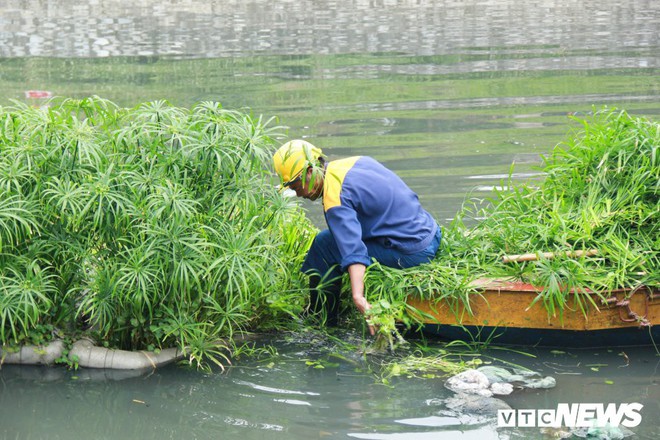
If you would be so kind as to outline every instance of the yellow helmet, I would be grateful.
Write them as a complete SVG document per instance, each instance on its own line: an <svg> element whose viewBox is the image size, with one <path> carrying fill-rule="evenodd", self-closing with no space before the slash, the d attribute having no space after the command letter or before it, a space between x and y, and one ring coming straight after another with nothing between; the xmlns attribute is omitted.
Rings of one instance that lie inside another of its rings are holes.
<svg viewBox="0 0 660 440"><path fill-rule="evenodd" d="M284 186L287 186L291 181L295 179L311 164L315 163L322 154L322 150L308 142L303 140L292 140L282 145L276 152L273 157L274 169L280 177Z"/></svg>

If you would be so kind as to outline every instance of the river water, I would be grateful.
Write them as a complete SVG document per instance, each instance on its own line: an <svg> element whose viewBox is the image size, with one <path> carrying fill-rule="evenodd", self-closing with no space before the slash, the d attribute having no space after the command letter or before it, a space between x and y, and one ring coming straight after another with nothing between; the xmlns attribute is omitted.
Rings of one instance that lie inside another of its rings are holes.
<svg viewBox="0 0 660 440"><path fill-rule="evenodd" d="M454 393L444 387L444 378L392 378L387 386L381 382L374 355L363 356L360 348L352 351L319 335L282 334L259 340L274 348L265 356L238 360L225 372L204 373L172 365L147 374L96 370L68 371L62 368L2 366L0 374L0 438L7 439L323 439L419 440L430 439L452 440L529 439L549 439L538 427L498 428L496 420L483 414L461 411L448 404ZM481 353L481 360L508 367L519 365L556 379L556 388L541 390L521 389L503 399L513 408L519 410L555 409L558 403L641 403L642 424L630 430L640 439L657 439L659 434L656 416L659 409L660 391L658 380L659 359L648 348L637 348L569 351L526 348L526 356L510 350L492 348ZM333 336L353 343L362 336L341 330ZM439 344L430 343L430 349L440 349Z"/></svg>
<svg viewBox="0 0 660 440"><path fill-rule="evenodd" d="M655 118L660 114L660 4L654 0L526 0L352 0L223 1L173 0L92 0L82 3L55 0L0 1L0 106L13 99L42 106L39 90L57 96L85 97L94 93L128 107L147 100L163 99L184 107L203 100L218 100L227 108L247 109L288 128L278 141L303 137L323 148L330 158L356 154L373 155L405 179L441 224L447 224L467 197L486 197L513 168L517 180L532 177L542 155L569 136L573 115L584 116L607 105ZM318 347L300 335L283 335L268 340L279 352L263 361L244 358L226 373L206 374L172 366L148 375L129 378L117 373L4 367L0 370L0 439L167 438L365 438L369 439L540 438L539 428L496 429L493 420L469 419L447 411L446 400L451 394L440 379L396 379L390 388L378 383L357 352L321 370L302 362L318 356ZM559 403L644 403L641 425L632 429L639 438L660 438L658 423L658 355L653 348L566 352L532 349L534 358L498 350L496 362L511 361L557 378L557 387L546 391L519 391L505 399L514 409L554 408ZM320 206L308 205L310 217L321 226Z"/></svg>

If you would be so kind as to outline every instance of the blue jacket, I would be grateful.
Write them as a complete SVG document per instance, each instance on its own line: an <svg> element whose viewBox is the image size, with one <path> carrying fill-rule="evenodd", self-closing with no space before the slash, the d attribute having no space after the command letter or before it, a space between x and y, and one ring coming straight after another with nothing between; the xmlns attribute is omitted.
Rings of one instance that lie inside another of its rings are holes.
<svg viewBox="0 0 660 440"><path fill-rule="evenodd" d="M395 249L407 254L419 252L428 247L437 231L438 225L431 215L422 208L417 195L393 172L372 158L364 156L356 156L329 162L326 169L323 193L324 213L328 227L334 237L342 257L341 266L344 271L349 265L359 263L368 267L371 263L364 241L376 240L386 247Z"/></svg>

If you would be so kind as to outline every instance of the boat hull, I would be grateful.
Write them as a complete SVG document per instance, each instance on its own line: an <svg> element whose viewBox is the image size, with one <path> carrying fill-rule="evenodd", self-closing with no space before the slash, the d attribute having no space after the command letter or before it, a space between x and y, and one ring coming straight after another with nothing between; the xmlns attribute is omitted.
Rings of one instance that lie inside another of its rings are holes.
<svg viewBox="0 0 660 440"><path fill-rule="evenodd" d="M469 326L425 324L422 332L448 340L461 340L471 342L484 342L491 341L496 344L518 346L535 346L553 348L592 348L644 346L660 345L660 325L645 329L635 328L617 328L591 331L539 329L527 328L512 328L485 326Z"/></svg>
<svg viewBox="0 0 660 440"><path fill-rule="evenodd" d="M475 292L470 297L470 310L461 302L438 301L416 298L409 299L408 303L420 312L424 332L436 335L444 339L474 341L493 341L498 344L555 347L598 347L660 345L660 308L660 292L644 287L633 290L622 289L610 292L606 300L592 292L568 293L566 304L561 313L549 314L541 299L533 303L542 289L524 283L499 280L478 280L475 284Z"/></svg>

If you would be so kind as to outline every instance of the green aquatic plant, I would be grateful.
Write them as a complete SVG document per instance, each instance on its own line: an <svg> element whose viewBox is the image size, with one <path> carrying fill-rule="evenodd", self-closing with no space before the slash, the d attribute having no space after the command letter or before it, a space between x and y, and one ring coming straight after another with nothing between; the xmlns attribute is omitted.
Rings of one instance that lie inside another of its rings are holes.
<svg viewBox="0 0 660 440"><path fill-rule="evenodd" d="M658 239L660 212L660 157L660 126L655 122L642 118L635 118L622 111L607 110L597 113L589 120L579 120L581 129L565 142L556 146L546 158L542 170L546 177L541 183L523 185L521 190L498 195L497 203L484 213L486 219L476 227L480 242L498 240L502 245L499 257L504 253L518 253L552 251L559 254L567 251L597 249L599 257L586 259L561 259L564 285L573 284L599 292L616 288L633 287L643 284L654 286L647 274L656 273L658 268L652 264L658 253L658 247L653 245ZM540 285L547 285L547 272L541 269L548 263L540 261L534 264L540 268L528 272L525 280ZM504 226L513 219L516 230ZM466 244L479 245L469 240ZM603 278L603 272L612 274Z"/></svg>
<svg viewBox="0 0 660 440"><path fill-rule="evenodd" d="M381 382L387 385L391 384L393 378L398 377L434 379L440 377L449 377L470 368L475 368L484 363L478 353L447 347L439 348L421 344L415 344L414 349L409 352L383 361L379 366L378 370Z"/></svg>
<svg viewBox="0 0 660 440"><path fill-rule="evenodd" d="M122 108L102 98L52 100L46 108L35 108L19 103L0 109L0 344L9 345L17 343L39 326L50 325L70 334L84 332L94 335L104 346L127 349L156 348L175 345L186 351L192 364L200 365L208 360L225 363L227 343L219 342L245 330L274 325L299 312L305 300L303 281L298 273L300 256L313 236L314 228L297 205L285 198L272 185L268 172L273 140L282 128L252 115L225 109L217 103L203 102L189 109L175 107L164 101L144 103L133 108Z"/></svg>

